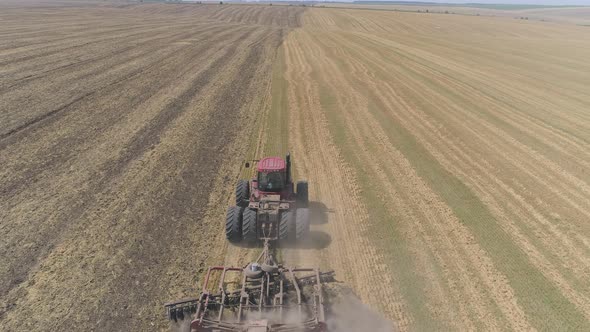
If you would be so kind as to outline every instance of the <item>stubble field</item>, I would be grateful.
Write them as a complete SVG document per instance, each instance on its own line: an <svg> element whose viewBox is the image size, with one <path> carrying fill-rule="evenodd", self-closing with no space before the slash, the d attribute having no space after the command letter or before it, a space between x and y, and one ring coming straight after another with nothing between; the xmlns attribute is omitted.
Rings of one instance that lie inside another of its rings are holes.
<svg viewBox="0 0 590 332"><path fill-rule="evenodd" d="M590 31L587 27L497 18L282 6L229 6L72 4L62 5L5 5L0 15L4 29L0 33L0 234L0 330L92 330L167 330L161 304L173 298L194 295L202 270L211 263L243 264L258 250L227 245L223 237L223 220L237 177L247 175L239 166L241 160L292 151L296 177L309 179L313 226L310 238L296 247L283 248L280 256L292 265L318 265L331 270L365 302L400 330L584 330L590 326L590 174L590 113Z"/></svg>
<svg viewBox="0 0 590 332"><path fill-rule="evenodd" d="M0 240L0 330L75 330L85 327L100 330L152 330L168 326L161 305L183 293L195 292L201 268L223 256L224 244L219 228L226 200L240 171L235 166L244 156L242 148L257 111L265 106L275 52L287 30L298 24L301 9L287 8L147 5L78 7L74 5L24 8L18 6L0 11L4 29L0 33L0 157L1 161Z"/></svg>
<svg viewBox="0 0 590 332"><path fill-rule="evenodd" d="M583 330L590 326L589 242L590 190L589 184L590 98L590 30L580 26L521 22L509 19L369 11L317 9L305 12L302 28L292 31L284 42L285 84L290 121L289 145L297 156L305 156L297 169L313 183L314 198L336 212L322 228L332 235L332 244L320 255L357 290L363 300L387 315L400 330Z"/></svg>

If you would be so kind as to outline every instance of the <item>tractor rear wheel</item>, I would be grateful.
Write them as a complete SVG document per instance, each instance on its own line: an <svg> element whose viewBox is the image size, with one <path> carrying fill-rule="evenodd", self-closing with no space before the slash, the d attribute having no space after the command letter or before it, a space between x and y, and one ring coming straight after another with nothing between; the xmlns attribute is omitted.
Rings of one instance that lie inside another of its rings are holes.
<svg viewBox="0 0 590 332"><path fill-rule="evenodd" d="M289 210L281 212L281 219L279 225L279 235L278 233L279 240L287 240L293 238L294 233L295 229L294 224L293 211Z"/></svg>
<svg viewBox="0 0 590 332"><path fill-rule="evenodd" d="M242 239L249 243L254 243L257 239L257 211L247 208L243 210L242 225Z"/></svg>
<svg viewBox="0 0 590 332"><path fill-rule="evenodd" d="M295 234L295 239L299 240L307 236L309 232L310 228L310 217L308 208L297 208L296 211Z"/></svg>
<svg viewBox="0 0 590 332"><path fill-rule="evenodd" d="M296 200L297 198L298 207L302 207L304 208L308 207L309 202L308 193L308 182L306 181L298 181L296 185Z"/></svg>
<svg viewBox="0 0 590 332"><path fill-rule="evenodd" d="M248 206L249 196L249 181L241 179L242 180L239 180L236 186L236 205L242 207L246 207Z"/></svg>
<svg viewBox="0 0 590 332"><path fill-rule="evenodd" d="M226 216L226 237L230 243L235 243L240 242L242 238L242 214L243 208L236 206L232 206L228 208Z"/></svg>

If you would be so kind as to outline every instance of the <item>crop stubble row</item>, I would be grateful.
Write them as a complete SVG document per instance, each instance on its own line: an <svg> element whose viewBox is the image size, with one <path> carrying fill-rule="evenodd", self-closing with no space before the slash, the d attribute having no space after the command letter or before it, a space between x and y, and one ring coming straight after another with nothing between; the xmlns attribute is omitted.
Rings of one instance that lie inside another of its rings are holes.
<svg viewBox="0 0 590 332"><path fill-rule="evenodd" d="M588 192L588 116L585 111L590 103L587 57L590 51L587 29L575 26L516 22L511 20L346 10L310 10L305 13L303 28L291 33L285 42L287 80L289 88L289 115L296 123L289 141L304 161L300 173L317 186L311 195L335 211L325 227L336 240L322 255L353 285L363 300L378 308L402 329L539 329L580 328L589 324L590 312L587 286L589 253L587 219L590 204ZM317 126L322 137L311 134ZM349 243L349 251L340 247ZM329 189L321 189L327 181ZM341 181L349 186L338 187Z"/></svg>
<svg viewBox="0 0 590 332"><path fill-rule="evenodd" d="M0 325L4 331L22 328L62 330L85 327L107 330L152 329L165 327L161 306L165 300L194 293L199 275L207 261L223 255L223 245L218 252L209 250L212 242L222 243L219 220L223 217L227 189L237 176L234 164L242 158L241 144L255 117L253 105L261 106L268 89L271 66L276 49L289 26L277 22L296 23L300 9L283 7L270 12L264 7L249 9L245 17L239 7L230 11L213 6L134 5L120 8L104 5L89 8L67 7L34 8L30 11L17 7L1 12L4 24L14 24L13 32L0 36L2 69L0 84L2 125L1 129L0 154L2 160L1 227L3 236L0 268L1 290ZM7 41L21 34L28 36L27 43L13 44ZM61 33L40 33L47 28Z"/></svg>
<svg viewBox="0 0 590 332"><path fill-rule="evenodd" d="M270 75L275 51L286 32L301 23L301 9L289 7L152 5L97 6L90 9L45 7L29 11L24 25L18 8L1 12L0 19L13 23L0 36L0 88L2 117L0 155L7 163L2 172L2 229L8 240L2 243L3 298L0 326L15 330L22 312L33 312L32 327L44 322L59 330L74 326L96 326L106 329L161 327L160 300L192 293L199 273L208 262L241 264L252 251L230 246L211 252L209 242L224 243L219 227L237 171L233 165L242 159L256 119L266 116L271 98L270 78L281 79L279 107L287 107L289 135L274 147L257 147L258 152L288 145L294 155L297 176L310 179L314 213L327 219L313 226L312 239L300 248L282 251L289 264L315 264L334 269L366 302L379 309L401 329L514 329L580 327L588 324L590 296L583 281L588 279L588 192L588 90L588 32L584 28L499 19L322 9L307 11L303 28L290 33L284 44L284 75ZM276 124L268 123L256 127L262 130Z"/></svg>

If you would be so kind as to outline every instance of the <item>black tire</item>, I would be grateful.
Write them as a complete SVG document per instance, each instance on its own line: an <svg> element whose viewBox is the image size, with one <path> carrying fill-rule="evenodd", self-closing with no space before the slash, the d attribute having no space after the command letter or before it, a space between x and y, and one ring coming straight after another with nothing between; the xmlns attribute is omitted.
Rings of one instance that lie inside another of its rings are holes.
<svg viewBox="0 0 590 332"><path fill-rule="evenodd" d="M239 243L242 239L242 214L243 208L236 206L232 206L228 208L226 216L226 237L230 243Z"/></svg>
<svg viewBox="0 0 590 332"><path fill-rule="evenodd" d="M309 234L310 226L310 216L308 208L297 208L296 211L295 234L296 241L302 239Z"/></svg>
<svg viewBox="0 0 590 332"><path fill-rule="evenodd" d="M176 318L176 314L175 309L171 308L168 311L168 319L171 321L172 320L176 321L177 320Z"/></svg>
<svg viewBox="0 0 590 332"><path fill-rule="evenodd" d="M308 207L309 202L308 193L308 182L306 181L298 181L296 185L296 195L298 206L298 207L302 207L304 208Z"/></svg>
<svg viewBox="0 0 590 332"><path fill-rule="evenodd" d="M242 238L245 242L252 243L256 242L257 238L257 212L254 210L248 208L243 210L242 233Z"/></svg>
<svg viewBox="0 0 590 332"><path fill-rule="evenodd" d="M288 210L281 213L281 219L279 225L279 232L278 236L279 240L286 241L284 240L292 239L295 232L295 228L293 215L293 211Z"/></svg>
<svg viewBox="0 0 590 332"><path fill-rule="evenodd" d="M184 312L182 308L176 310L176 315L178 320L184 320Z"/></svg>
<svg viewBox="0 0 590 332"><path fill-rule="evenodd" d="M245 180L239 180L236 186L236 205L244 208L248 206L249 196L249 181Z"/></svg>

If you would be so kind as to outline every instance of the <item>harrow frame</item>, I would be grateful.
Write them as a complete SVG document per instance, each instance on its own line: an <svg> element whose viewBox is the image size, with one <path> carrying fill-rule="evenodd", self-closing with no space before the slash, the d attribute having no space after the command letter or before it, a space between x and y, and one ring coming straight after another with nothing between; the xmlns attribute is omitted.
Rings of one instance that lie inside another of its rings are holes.
<svg viewBox="0 0 590 332"><path fill-rule="evenodd" d="M198 298L189 298L165 304L168 319L177 321L192 315L191 332L235 331L262 332L287 332L296 331L315 332L326 331L322 283L333 280L333 272L322 272L317 268L307 268L287 267L275 263L269 250L269 239L265 239L264 248L257 260L243 267L214 266L209 267L204 279L201 292ZM238 283L234 280L240 280L236 287L228 289L228 285ZM211 288L217 283L217 291L212 293Z"/></svg>

